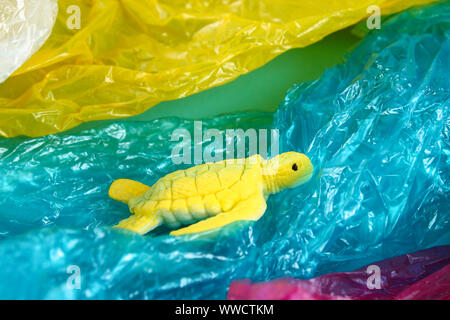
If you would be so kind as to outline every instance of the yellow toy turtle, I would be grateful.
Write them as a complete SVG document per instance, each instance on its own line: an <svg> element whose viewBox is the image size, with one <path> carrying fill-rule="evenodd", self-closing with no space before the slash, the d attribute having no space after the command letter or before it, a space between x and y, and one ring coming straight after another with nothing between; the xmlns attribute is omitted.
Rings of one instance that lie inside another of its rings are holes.
<svg viewBox="0 0 450 320"><path fill-rule="evenodd" d="M126 179L118 179L110 186L109 194L111 198L128 204L130 211L133 215L119 223L116 227L131 230L140 234L144 234L164 223L170 228L175 229L185 225L190 225L171 232L171 236L196 233L218 228L239 220L258 220L264 213L266 209L266 200L269 195L287 188L295 187L309 180L313 173L313 166L310 160L306 155L295 152L286 152L267 161L258 154L245 159L234 159L198 165L185 170L179 170L169 174L160 179L151 187L135 181Z"/></svg>

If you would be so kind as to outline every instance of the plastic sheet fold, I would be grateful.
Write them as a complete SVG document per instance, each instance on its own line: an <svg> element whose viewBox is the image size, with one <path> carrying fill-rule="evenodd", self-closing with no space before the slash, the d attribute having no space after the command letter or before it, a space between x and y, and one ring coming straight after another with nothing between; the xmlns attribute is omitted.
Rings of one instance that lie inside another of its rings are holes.
<svg viewBox="0 0 450 320"><path fill-rule="evenodd" d="M245 0L223 1L209 0L205 1L79 0L58 0L60 9L53 32L43 47L5 82L0 85L0 136L11 137L22 135L34 137L63 131L87 121L127 117L141 113L159 102L183 97L227 82L264 64L279 54L291 48L307 46L338 30L356 23L368 15L367 8L372 5L379 5L382 14L389 14L412 6L432 2L428 0L403 0L299 1ZM5 64L16 65L12 61L6 60Z"/></svg>
<svg viewBox="0 0 450 320"><path fill-rule="evenodd" d="M258 281L289 277L307 279L330 273L355 270L376 261L440 245L450 245L449 214L449 127L450 84L448 79L450 48L450 6L445 3L420 10L412 9L392 19L379 31L370 33L355 50L344 65L330 69L317 81L293 86L275 115L246 113L204 121L204 129L251 128L278 128L280 132L280 152L292 150L308 153L316 168L312 180L307 184L269 197L266 214L256 223L238 222L216 231L181 237L170 237L163 228L145 237L110 227L129 215L126 206L107 198L109 183L118 178L131 178L150 185L163 175L185 167L172 163L171 152L176 142L169 138L176 128L193 129L193 122L179 119L161 119L148 122L119 122L96 124L93 128L30 139L16 138L0 140L0 298L126 299L225 298L230 281L247 278ZM78 269L81 283L79 289L72 289L74 272Z"/></svg>
<svg viewBox="0 0 450 320"><path fill-rule="evenodd" d="M424 279L408 287L394 298L397 300L450 300L450 265L447 266L436 272Z"/></svg>

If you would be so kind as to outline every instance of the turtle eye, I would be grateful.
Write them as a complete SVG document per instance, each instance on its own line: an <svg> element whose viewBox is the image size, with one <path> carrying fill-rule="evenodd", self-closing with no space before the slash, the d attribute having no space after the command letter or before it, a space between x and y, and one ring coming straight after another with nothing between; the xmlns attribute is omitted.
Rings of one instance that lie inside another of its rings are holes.
<svg viewBox="0 0 450 320"><path fill-rule="evenodd" d="M292 169L295 171L299 170L298 169L298 167L296 163L295 163L292 165Z"/></svg>

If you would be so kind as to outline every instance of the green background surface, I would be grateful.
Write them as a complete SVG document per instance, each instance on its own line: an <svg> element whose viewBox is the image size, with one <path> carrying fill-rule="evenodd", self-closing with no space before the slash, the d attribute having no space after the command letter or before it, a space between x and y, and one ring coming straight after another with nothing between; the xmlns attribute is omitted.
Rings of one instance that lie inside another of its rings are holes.
<svg viewBox="0 0 450 320"><path fill-rule="evenodd" d="M274 112L282 101L288 89L294 84L317 79L326 69L343 62L347 53L362 39L354 34L354 26L332 34L314 44L304 48L291 49L275 58L263 66L244 75L226 84L180 99L160 103L142 114L124 119L124 121L145 121L160 118L174 116L189 119L206 119L222 114L250 111L259 111ZM86 123L70 131L76 131L96 127L101 123L110 122L114 120L105 120Z"/></svg>

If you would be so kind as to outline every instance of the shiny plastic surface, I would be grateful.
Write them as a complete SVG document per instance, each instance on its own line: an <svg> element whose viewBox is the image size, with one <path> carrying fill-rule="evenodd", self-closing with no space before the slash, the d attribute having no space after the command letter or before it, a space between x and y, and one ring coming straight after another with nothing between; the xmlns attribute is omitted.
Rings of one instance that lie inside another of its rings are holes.
<svg viewBox="0 0 450 320"><path fill-rule="evenodd" d="M224 298L230 279L236 279L248 269L249 256L255 255L252 230L246 223L238 223L224 229L217 235L182 237L168 236L168 229L160 228L145 236L110 228L130 215L128 207L109 198L107 189L115 179L127 177L151 185L167 173L189 167L189 165L174 165L171 159L171 150L179 141L171 141L171 134L176 129L188 129L194 139L193 121L164 119L150 122L130 122L116 123L79 132L70 132L28 140L17 138L0 140L0 193L4 195L0 200L0 298L69 299L107 299ZM272 114L265 113L227 116L203 122L203 129L268 128L272 122ZM74 289L74 271L80 270L81 290Z"/></svg>
<svg viewBox="0 0 450 320"><path fill-rule="evenodd" d="M382 300L405 299L442 299L450 295L450 285L449 276L444 274L446 270L448 274L450 259L450 246L440 246L421 251L376 262L351 272L325 274L319 277L307 280L301 280L288 278L259 283L253 283L245 280L235 281L231 283L227 298L231 300ZM375 278L375 272L379 272L380 278L378 284Z"/></svg>
<svg viewBox="0 0 450 320"><path fill-rule="evenodd" d="M272 226L282 234L295 237L295 243L304 244L306 249L296 258L286 257L286 264L301 263L322 273L330 269L347 270L350 258L355 267L363 261L373 260L415 251L437 243L448 244L450 240L449 218L450 214L449 130L450 82L445 74L450 70L450 3L446 2L423 10L412 9L387 23L379 31L369 34L355 50L343 66L327 70L319 80L294 86L288 93L276 116L275 127L281 128L281 150L294 150L308 154L317 170L317 175L309 189L302 192L287 192L277 209L283 212L289 212L294 202L303 204L298 214L289 216L290 223L277 218ZM284 238L279 245L274 245L273 252L280 250L280 246L286 245ZM286 229L291 224L310 228Z"/></svg>
<svg viewBox="0 0 450 320"><path fill-rule="evenodd" d="M0 3L0 84L4 81L41 47L49 36L55 23L58 10L57 0L29 0L25 1L15 0L2 0Z"/></svg>
<svg viewBox="0 0 450 320"><path fill-rule="evenodd" d="M176 127L192 130L193 122L173 119L137 123L119 122L79 132L72 132L27 140L19 138L0 140L0 265L0 298L225 298L228 286L232 280L247 278L258 281L283 277L310 278L326 273L354 270L372 262L442 244L450 244L449 217L449 127L448 110L450 95L448 77L450 49L450 10L448 5L440 5L421 11L413 10L385 24L381 31L369 34L344 65L329 70L317 81L296 86L289 92L272 125L281 131L281 152L291 150L307 153L317 170L309 184L269 197L266 214L256 223L236 223L218 231L194 236L170 237L165 229L147 237L108 228L129 215L126 206L109 199L107 193L110 183L117 178L135 179L150 185L163 175L184 167L172 164L170 135ZM266 114L246 114L207 120L203 128L255 128L271 126L271 117ZM71 266L79 266L81 284L78 290L66 285L74 276Z"/></svg>
<svg viewBox="0 0 450 320"><path fill-rule="evenodd" d="M403 291L395 297L398 300L450 300L450 265L447 266L436 272L424 279L410 286Z"/></svg>
<svg viewBox="0 0 450 320"><path fill-rule="evenodd" d="M183 97L227 82L262 65L279 54L293 47L303 47L315 42L335 31L353 24L368 16L367 9L370 5L379 5L384 15L418 4L429 3L431 0L384 0L284 1L260 0L208 1L76 0L58 0L60 8L54 30L44 46L4 83L0 85L0 136L11 137L22 135L34 137L66 130L87 121L127 117L141 113L159 102Z"/></svg>

